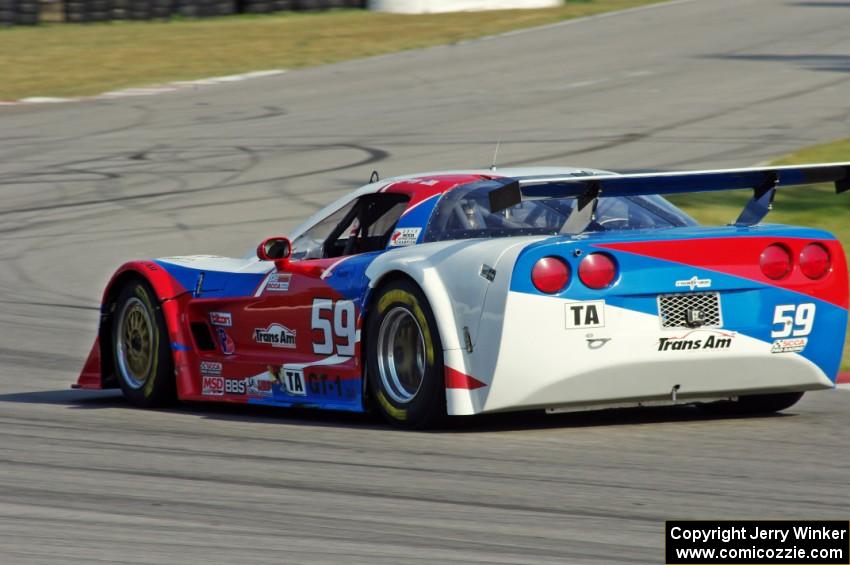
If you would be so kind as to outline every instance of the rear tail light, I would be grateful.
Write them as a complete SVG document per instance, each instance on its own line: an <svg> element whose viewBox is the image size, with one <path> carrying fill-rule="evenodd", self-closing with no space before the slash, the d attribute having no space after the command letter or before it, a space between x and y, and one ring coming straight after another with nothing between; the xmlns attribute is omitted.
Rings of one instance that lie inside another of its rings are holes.
<svg viewBox="0 0 850 565"><path fill-rule="evenodd" d="M531 276L534 286L542 292L549 294L557 293L567 286L570 278L570 267L565 261L557 257L544 257L537 261L532 270Z"/></svg>
<svg viewBox="0 0 850 565"><path fill-rule="evenodd" d="M610 255L603 253L591 253L584 258L579 265L578 274L580 279L584 285L592 289L602 289L610 286L615 279L617 274L617 266L615 260Z"/></svg>
<svg viewBox="0 0 850 565"><path fill-rule="evenodd" d="M813 243L806 246L801 252L799 258L800 269L806 277L817 280L822 278L831 270L831 259L828 250L822 245L818 243Z"/></svg>
<svg viewBox="0 0 850 565"><path fill-rule="evenodd" d="M761 253L760 260L760 266L762 271L765 276L771 279L776 280L782 279L790 273L793 267L793 260L790 252L786 246L776 243L770 245Z"/></svg>

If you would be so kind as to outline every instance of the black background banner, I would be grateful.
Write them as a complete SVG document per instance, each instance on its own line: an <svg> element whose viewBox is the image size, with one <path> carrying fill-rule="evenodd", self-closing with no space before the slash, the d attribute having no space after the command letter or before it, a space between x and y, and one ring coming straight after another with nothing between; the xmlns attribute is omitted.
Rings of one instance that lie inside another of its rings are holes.
<svg viewBox="0 0 850 565"><path fill-rule="evenodd" d="M850 565L850 521L821 521L801 520L797 521L753 520L725 521L667 521L665 528L665 563L669 565L698 565L707 564L764 565L782 564L811 565Z"/></svg>

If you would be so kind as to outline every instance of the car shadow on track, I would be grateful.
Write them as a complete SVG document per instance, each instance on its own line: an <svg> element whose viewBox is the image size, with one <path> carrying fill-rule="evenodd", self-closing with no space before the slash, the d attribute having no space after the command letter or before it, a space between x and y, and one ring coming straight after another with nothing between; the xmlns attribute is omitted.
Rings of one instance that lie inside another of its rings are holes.
<svg viewBox="0 0 850 565"><path fill-rule="evenodd" d="M573 428L583 428L613 426L626 426L710 421L719 420L732 420L792 417L794 413L781 413L754 415L726 415L714 414L690 405L623 408L577 412L550 415L540 411L492 414L481 415L473 418L461 418L452 420L452 427L440 430L445 433L516 431L538 429Z"/></svg>
<svg viewBox="0 0 850 565"><path fill-rule="evenodd" d="M474 433L563 428L576 428L670 423L762 418L782 418L794 416L794 412L752 416L736 416L712 414L693 406L675 406L613 409L548 415L541 411L488 414L472 417L450 418L445 425L428 433L446 434L455 433ZM214 403L182 403L171 407L154 409L159 412L193 415L201 418L232 421L324 427L391 428L375 415L300 408L288 408L242 404ZM6 394L0 395L0 402L60 405L82 410L112 409L145 410L131 406L118 391L49 390Z"/></svg>
<svg viewBox="0 0 850 565"><path fill-rule="evenodd" d="M221 403L205 403L187 402L160 408L147 409L136 407L127 402L119 390L85 391L60 389L55 390L0 394L0 403L5 402L56 405L83 410L114 409L145 412L159 412L165 414L176 414L195 415L201 418L259 423L280 424L331 427L384 427L379 419L371 415L367 414L300 408L287 408L249 404Z"/></svg>

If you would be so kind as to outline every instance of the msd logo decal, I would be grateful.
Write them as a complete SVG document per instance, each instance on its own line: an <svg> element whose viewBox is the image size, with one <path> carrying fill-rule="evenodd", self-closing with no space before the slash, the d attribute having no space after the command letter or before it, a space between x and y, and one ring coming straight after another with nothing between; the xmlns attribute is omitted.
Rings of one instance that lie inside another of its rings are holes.
<svg viewBox="0 0 850 565"><path fill-rule="evenodd" d="M267 328L256 328L254 331L254 341L261 344L270 344L275 347L288 348L296 348L296 332L278 323L273 323Z"/></svg>
<svg viewBox="0 0 850 565"><path fill-rule="evenodd" d="M675 286L679 288L686 287L692 291L698 288L710 288L712 283L711 279L700 279L696 276L694 276L690 279L684 280L680 280L675 282Z"/></svg>
<svg viewBox="0 0 850 565"><path fill-rule="evenodd" d="M421 232L421 228L398 228L393 233L390 239L389 246L392 247L398 247L415 245Z"/></svg>
<svg viewBox="0 0 850 565"><path fill-rule="evenodd" d="M224 395L225 389L225 378L218 376L202 376L202 395L220 396Z"/></svg>

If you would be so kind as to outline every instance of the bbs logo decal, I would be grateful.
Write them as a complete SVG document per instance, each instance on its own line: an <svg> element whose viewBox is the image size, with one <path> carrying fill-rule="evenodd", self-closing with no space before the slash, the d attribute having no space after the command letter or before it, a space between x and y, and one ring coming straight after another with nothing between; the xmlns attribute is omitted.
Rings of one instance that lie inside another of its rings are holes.
<svg viewBox="0 0 850 565"><path fill-rule="evenodd" d="M605 326L605 301L593 301L573 302L565 304L566 312L566 329L578 329L597 328Z"/></svg>
<svg viewBox="0 0 850 565"><path fill-rule="evenodd" d="M395 230L390 238L389 247L398 247L415 245L421 232L421 228L399 228Z"/></svg>
<svg viewBox="0 0 850 565"><path fill-rule="evenodd" d="M735 333L720 332L705 330L694 330L680 337L663 337L659 338L657 351L714 350L730 349L736 335ZM703 335L707 333L707 338Z"/></svg>
<svg viewBox="0 0 850 565"><path fill-rule="evenodd" d="M239 379L225 379L225 393L230 394L242 395L246 394L247 388L247 384L245 380Z"/></svg>
<svg viewBox="0 0 850 565"><path fill-rule="evenodd" d="M254 331L254 341L261 344L269 344L275 347L288 348L296 348L296 332L278 323L273 323L267 328L256 328Z"/></svg>
<svg viewBox="0 0 850 565"><path fill-rule="evenodd" d="M205 395L220 396L224 394L225 388L225 379L219 376L202 376L202 394Z"/></svg>

